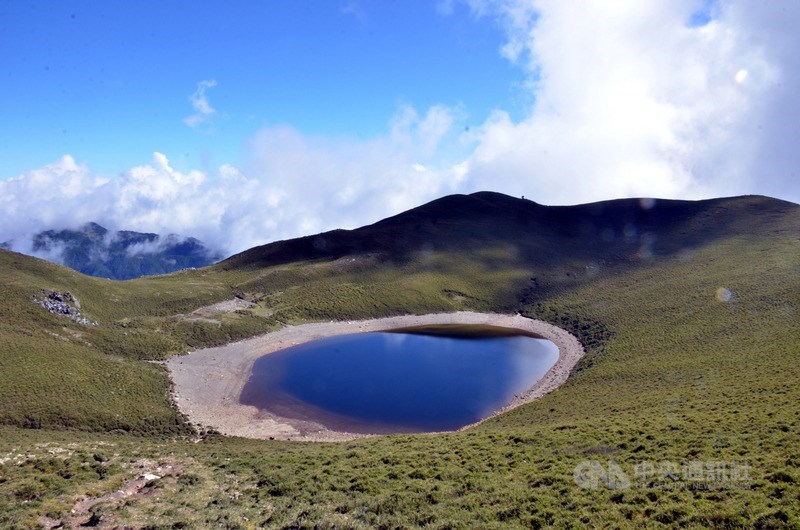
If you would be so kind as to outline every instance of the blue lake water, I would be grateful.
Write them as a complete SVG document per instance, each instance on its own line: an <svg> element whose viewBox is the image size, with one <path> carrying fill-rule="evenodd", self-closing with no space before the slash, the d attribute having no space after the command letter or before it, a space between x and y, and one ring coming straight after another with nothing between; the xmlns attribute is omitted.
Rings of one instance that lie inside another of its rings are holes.
<svg viewBox="0 0 800 530"><path fill-rule="evenodd" d="M251 377L244 387L240 401L283 417L317 422L332 430L362 433L432 432L454 430L487 417L510 402L516 394L524 392L546 373L558 358L558 350L551 341L525 336L472 337L385 332L375 332L330 337L299 345L263 356L255 362Z"/></svg>

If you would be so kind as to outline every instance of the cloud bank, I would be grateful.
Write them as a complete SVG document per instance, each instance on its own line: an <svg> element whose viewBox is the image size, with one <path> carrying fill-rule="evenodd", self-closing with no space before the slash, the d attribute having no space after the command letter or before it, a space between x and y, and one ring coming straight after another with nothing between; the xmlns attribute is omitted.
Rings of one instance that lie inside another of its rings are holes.
<svg viewBox="0 0 800 530"><path fill-rule="evenodd" d="M592 2L530 1L486 1L469 2L478 15L498 17L510 37L502 52L526 70L535 102L526 118L515 124L504 111L497 111L477 133L478 147L468 161L467 182L476 189L488 186L502 174L508 191L560 203L579 202L611 197L652 196L693 198L752 192L769 193L788 192L774 182L790 183L789 173L799 160L798 150L780 147L780 138L797 137L800 120L795 96L797 85L797 55L788 51L800 48L798 29L800 4L785 2L744 2L711 4L689 0ZM790 193L797 198L796 183Z"/></svg>
<svg viewBox="0 0 800 530"><path fill-rule="evenodd" d="M366 142L306 136L291 127L264 128L248 144L249 159L240 166L222 165L213 172L174 170L165 154L155 152L151 161L110 179L94 174L88 165L77 163L69 154L51 164L0 183L0 241L12 241L14 250L24 251L32 233L51 228L76 228L90 220L114 230L121 229L192 236L228 254L277 239L301 236L337 227L356 227L412 207L441 194L454 192L456 179L452 170L427 169L429 164L441 157L440 147L453 140L454 111L436 105L422 115L409 106L399 110L386 135Z"/></svg>
<svg viewBox="0 0 800 530"><path fill-rule="evenodd" d="M569 204L621 197L650 196L687 199L758 192L800 202L800 149L795 148L800 132L800 58L800 2L603 1L565 2L553 0L467 0L474 15L499 22L508 40L499 52L526 72L533 104L517 122L499 108L480 125L464 133L467 110L436 106L422 112L409 106L400 108L383 135L367 140L309 136L291 127L266 127L249 140L246 159L209 171L176 172L164 154L156 153L151 161L112 178L97 174L68 155L53 163L0 183L0 241L24 239L25 235L45 228L75 227L92 219L111 228L191 235L230 253L261 243L341 227L350 228L372 222L447 193L492 190L528 197L545 204ZM203 80L191 100L196 113L184 121L193 128L215 114L204 93L216 83ZM451 1L441 10L444 16L454 9Z"/></svg>

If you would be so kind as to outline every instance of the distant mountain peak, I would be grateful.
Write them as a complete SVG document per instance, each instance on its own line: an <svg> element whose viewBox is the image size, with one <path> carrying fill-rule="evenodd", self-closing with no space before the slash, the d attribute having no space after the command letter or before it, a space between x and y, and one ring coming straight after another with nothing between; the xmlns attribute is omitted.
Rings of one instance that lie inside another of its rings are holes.
<svg viewBox="0 0 800 530"><path fill-rule="evenodd" d="M94 222L89 222L81 227L80 231L88 235L91 234L97 234L103 236L109 231L106 228Z"/></svg>
<svg viewBox="0 0 800 530"><path fill-rule="evenodd" d="M201 267L212 264L224 256L206 247L201 241L191 237L186 238L173 234L164 236L154 233L145 233L127 230L111 231L95 222L89 222L76 229L45 230L34 235L31 240L30 254L65 265L88 275L124 280L149 275L164 274L187 268ZM11 244L5 244L5 248L10 248Z"/></svg>

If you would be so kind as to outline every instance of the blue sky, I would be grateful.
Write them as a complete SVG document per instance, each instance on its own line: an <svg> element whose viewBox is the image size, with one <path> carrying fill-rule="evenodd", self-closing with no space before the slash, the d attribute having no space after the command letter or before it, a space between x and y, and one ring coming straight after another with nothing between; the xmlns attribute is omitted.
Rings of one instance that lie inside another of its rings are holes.
<svg viewBox="0 0 800 530"><path fill-rule="evenodd" d="M102 173L118 173L149 159L153 151L165 152L178 170L240 161L242 144L265 124L289 124L308 134L367 138L383 133L400 104L424 108L437 104L463 108L469 123L480 124L495 107L518 113L527 102L523 73L498 53L505 37L498 22L477 17L464 4L444 14L435 2L353 2L280 0L231 2L192 1L96 2L4 2L0 10L0 73L5 81L0 88L0 151L0 177L7 178L53 161L67 153ZM194 112L189 99L200 81L215 80L216 86L205 91L208 103L217 112L194 130L182 121Z"/></svg>
<svg viewBox="0 0 800 530"><path fill-rule="evenodd" d="M793 0L440 0L407 2L380 0L283 1L12 1L0 2L0 242L12 241L15 250L29 250L30 234L43 229L75 227L92 220L111 228L192 235L228 253L278 239L371 223L446 194L492 190L549 204L572 204L625 197L696 199L754 193L800 202L800 53L800 3Z"/></svg>

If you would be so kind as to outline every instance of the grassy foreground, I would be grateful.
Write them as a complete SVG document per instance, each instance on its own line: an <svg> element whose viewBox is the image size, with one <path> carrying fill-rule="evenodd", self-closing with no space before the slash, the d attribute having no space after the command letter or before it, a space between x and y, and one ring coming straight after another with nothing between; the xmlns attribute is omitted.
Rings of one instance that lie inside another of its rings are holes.
<svg viewBox="0 0 800 530"><path fill-rule="evenodd" d="M771 528L800 526L800 325L800 207L752 197L695 203L668 203L646 211L629 201L554 210L488 193L452 201L450 197L359 231L327 234L254 249L208 269L128 282L93 279L40 261L1 251L0 338L0 527L34 527L52 520L157 528L350 527L565 527L569 526ZM159 365L147 362L203 345L216 344L292 322L451 310L516 311L553 322L574 332L587 347L588 355L565 386L542 399L457 434L378 437L340 444L304 444L201 436L170 406L168 377ZM100 325L89 328L45 312L29 299L44 288L71 291L82 302L81 312ZM169 465L171 470L130 495L71 511L81 499L102 498L144 473ZM228 313L197 309L236 296L256 305Z"/></svg>

